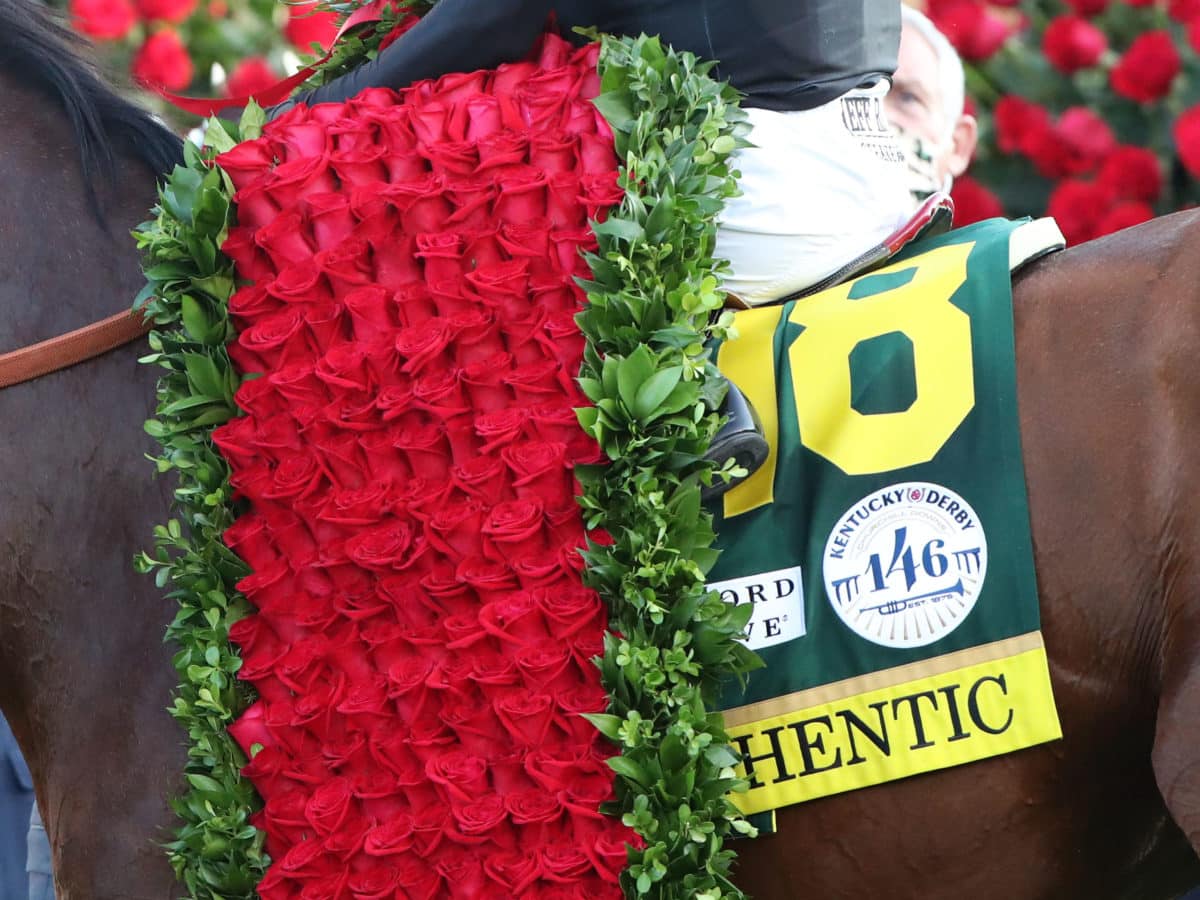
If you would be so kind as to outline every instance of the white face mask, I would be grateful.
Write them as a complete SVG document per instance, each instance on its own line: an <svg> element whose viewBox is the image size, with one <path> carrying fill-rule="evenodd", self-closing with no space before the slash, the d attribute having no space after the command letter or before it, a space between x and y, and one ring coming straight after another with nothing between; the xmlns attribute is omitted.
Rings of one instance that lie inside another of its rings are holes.
<svg viewBox="0 0 1200 900"><path fill-rule="evenodd" d="M899 126L893 125L897 141L906 156L906 186L918 203L937 191L949 191L953 180L949 174L939 180L937 175L935 162L951 149L948 145L940 142L932 142L918 135L909 133Z"/></svg>

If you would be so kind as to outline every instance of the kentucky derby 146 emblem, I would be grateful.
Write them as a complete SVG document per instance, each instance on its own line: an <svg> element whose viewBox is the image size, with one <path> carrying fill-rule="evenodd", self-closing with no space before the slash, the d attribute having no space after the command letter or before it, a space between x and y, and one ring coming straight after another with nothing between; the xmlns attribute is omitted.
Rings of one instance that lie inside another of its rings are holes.
<svg viewBox="0 0 1200 900"><path fill-rule="evenodd" d="M972 507L956 492L926 481L895 484L870 494L847 510L829 535L823 557L824 581L829 601L843 622L861 637L887 647L906 648L928 645L950 633L970 614L982 587L987 569L987 542L981 522Z"/></svg>

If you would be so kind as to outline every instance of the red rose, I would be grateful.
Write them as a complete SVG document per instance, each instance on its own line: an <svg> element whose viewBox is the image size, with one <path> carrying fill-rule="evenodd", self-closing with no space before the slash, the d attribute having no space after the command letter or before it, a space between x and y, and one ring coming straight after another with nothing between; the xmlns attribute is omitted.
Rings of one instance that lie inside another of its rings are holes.
<svg viewBox="0 0 1200 900"><path fill-rule="evenodd" d="M503 223L525 222L546 216L546 197L547 175L532 167L521 170L515 170L504 175L499 184L500 193L495 205L494 214L497 220Z"/></svg>
<svg viewBox="0 0 1200 900"><path fill-rule="evenodd" d="M372 528L360 530L346 541L346 551L352 560L366 568L385 571L394 568L406 567L422 549L408 523L397 520L392 520Z"/></svg>
<svg viewBox="0 0 1200 900"><path fill-rule="evenodd" d="M229 175L237 190L244 189L267 174L274 165L274 156L270 142L261 137L257 139L241 142L216 157L216 163Z"/></svg>
<svg viewBox="0 0 1200 900"><path fill-rule="evenodd" d="M498 700L494 705L496 713L507 729L507 738L515 744L529 748L541 747L554 721L554 706L552 698L547 694L524 689L514 689Z"/></svg>
<svg viewBox="0 0 1200 900"><path fill-rule="evenodd" d="M552 623L552 631L562 639L587 631L598 631L603 628L606 618L603 602L595 591L579 586L565 590L539 589L532 591L532 597L547 622Z"/></svg>
<svg viewBox="0 0 1200 900"><path fill-rule="evenodd" d="M442 896L478 897L482 900L485 878L481 861L477 858L477 854L463 847L450 847L443 850L436 859L435 868L447 886ZM453 884L453 890L448 889Z"/></svg>
<svg viewBox="0 0 1200 900"><path fill-rule="evenodd" d="M444 895L441 874L425 859L418 856L408 855L397 864L397 882L403 889L403 894L413 900L431 900Z"/></svg>
<svg viewBox="0 0 1200 900"><path fill-rule="evenodd" d="M580 183L581 191L580 199L584 204L588 217L602 221L606 220L608 211L620 203L624 196L624 188L620 187L618 174L615 170L582 176Z"/></svg>
<svg viewBox="0 0 1200 900"><path fill-rule="evenodd" d="M971 61L983 60L994 54L1008 38L1011 30L1007 22L989 11L983 5L970 0L957 0L957 2L937 4L937 8L929 8L930 16L939 29L946 35L965 59Z"/></svg>
<svg viewBox="0 0 1200 900"><path fill-rule="evenodd" d="M515 578L505 564L485 559L481 557L464 559L456 568L454 577L460 584L469 586L476 594L481 604L488 604L506 596L518 586Z"/></svg>
<svg viewBox="0 0 1200 900"><path fill-rule="evenodd" d="M389 866L381 867L350 874L344 885L356 900L390 900L394 897L398 876L397 870ZM333 886L333 891L339 891L342 887L340 882ZM334 896L337 894L327 894L326 896Z"/></svg>
<svg viewBox="0 0 1200 900"><path fill-rule="evenodd" d="M367 285L345 295L344 304L350 315L353 327L354 338L358 341L369 343L381 339L388 339L396 331L396 307L389 292L377 285Z"/></svg>
<svg viewBox="0 0 1200 900"><path fill-rule="evenodd" d="M1200 178L1200 105L1196 105L1180 115L1175 122L1172 130L1176 151L1185 168L1195 177Z"/></svg>
<svg viewBox="0 0 1200 900"><path fill-rule="evenodd" d="M568 574L557 550L535 553L522 553L509 561L510 566L520 582L522 589L531 591L537 588L553 586L557 589L566 590L575 580Z"/></svg>
<svg viewBox="0 0 1200 900"><path fill-rule="evenodd" d="M451 231L438 233L422 233L416 235L416 257L424 261L424 276L427 283L432 284L447 280L455 280L463 273L463 237L457 232Z"/></svg>
<svg viewBox="0 0 1200 900"><path fill-rule="evenodd" d="M137 11L143 19L149 21L160 20L172 23L179 23L189 17L197 5L197 0L136 0Z"/></svg>
<svg viewBox="0 0 1200 900"><path fill-rule="evenodd" d="M233 525L226 529L222 537L223 542L254 570L275 561L279 553L272 542L264 521L261 517L251 514L241 516ZM247 619L253 621L254 616Z"/></svg>
<svg viewBox="0 0 1200 900"><path fill-rule="evenodd" d="M225 86L225 95L230 96L252 96L274 85L279 77L265 58L255 56L243 59L238 63L230 74Z"/></svg>
<svg viewBox="0 0 1200 900"><path fill-rule="evenodd" d="M502 853L493 853L485 857L483 863L485 872L496 882L504 886L511 892L511 896L526 896L528 887L539 877L538 859L530 852L511 851Z"/></svg>
<svg viewBox="0 0 1200 900"><path fill-rule="evenodd" d="M1182 65L1180 55L1169 33L1161 30L1142 33L1136 38L1110 73L1110 84L1115 92L1130 99L1144 103L1156 101L1167 94Z"/></svg>
<svg viewBox="0 0 1200 900"><path fill-rule="evenodd" d="M500 502L511 494L507 484L505 465L497 458L486 454L481 450L477 456L461 465L454 466L451 471L451 477L454 485L468 495L474 497L482 503L489 506Z"/></svg>
<svg viewBox="0 0 1200 900"><path fill-rule="evenodd" d="M580 678L579 673L570 665L573 659L569 647L562 643L522 647L517 653L517 666L525 676L525 683L535 689L553 694L578 686ZM602 712L606 704L602 702L598 707L593 704L589 704L588 712ZM607 697L602 687L595 686L605 701Z"/></svg>
<svg viewBox="0 0 1200 900"><path fill-rule="evenodd" d="M335 305L334 297L316 264L310 260L301 260L296 264L285 267L276 278L265 285L265 291L271 297L290 306L299 304L308 305L331 306ZM262 312L241 312L238 314L250 317L261 316Z"/></svg>
<svg viewBox="0 0 1200 900"><path fill-rule="evenodd" d="M1079 244L1097 236L1099 223L1109 210L1112 199L1110 191L1100 184L1075 180L1067 180L1060 183L1051 194L1047 206L1047 214L1056 219L1068 243Z"/></svg>
<svg viewBox="0 0 1200 900"><path fill-rule="evenodd" d="M462 369L462 378L474 409L481 412L488 413L504 409L512 404L512 392L505 382L512 369L512 356L505 351L475 362Z"/></svg>
<svg viewBox="0 0 1200 900"><path fill-rule="evenodd" d="M574 478L566 458L566 445L558 442L532 441L511 444L501 451L501 456L514 475L513 485L516 489L518 497L540 497L549 507L557 508L564 497L573 497Z"/></svg>
<svg viewBox="0 0 1200 900"><path fill-rule="evenodd" d="M477 555L482 549L480 527L484 520L484 509L472 499L448 504L435 512L426 525L426 533L431 543L452 559L457 559Z"/></svg>
<svg viewBox="0 0 1200 900"><path fill-rule="evenodd" d="M176 32L168 29L157 32L149 36L136 53L131 64L131 72L136 81L149 87L161 87L171 90L179 90L189 86L193 76L193 63L184 44Z"/></svg>
<svg viewBox="0 0 1200 900"><path fill-rule="evenodd" d="M545 217L553 227L582 227L586 225L586 212L578 199L580 190L580 176L572 172L561 172L547 178Z"/></svg>
<svg viewBox="0 0 1200 900"><path fill-rule="evenodd" d="M325 124L317 118L316 112L303 105L297 105L278 118L272 120L265 126L263 140L270 140L276 154L284 161L300 157L322 156L328 148L331 139Z"/></svg>
<svg viewBox="0 0 1200 900"><path fill-rule="evenodd" d="M388 153L388 148L382 144L374 143L366 148L337 149L330 157L330 163L344 186L344 190L350 190L356 187L363 187L370 191L369 197L381 203L382 201L375 192L380 184L386 183L387 173L385 158Z"/></svg>
<svg viewBox="0 0 1200 900"><path fill-rule="evenodd" d="M432 371L442 370L451 362L445 352L450 346L455 335L453 327L445 317L429 318L415 326L400 329L393 342L402 362L401 372L416 374L428 369Z"/></svg>
<svg viewBox="0 0 1200 900"><path fill-rule="evenodd" d="M267 178L264 189L282 210L288 211L298 207L308 194L336 191L337 182L327 160L323 157L301 157L297 156L275 167ZM338 170L338 177L343 174Z"/></svg>
<svg viewBox="0 0 1200 900"><path fill-rule="evenodd" d="M423 148L424 154L429 160L433 172L437 175L450 179L468 178L474 175L478 168L478 155L474 144L466 141L446 141L437 142Z"/></svg>
<svg viewBox="0 0 1200 900"><path fill-rule="evenodd" d="M459 831L462 835L480 837L495 845L504 849L514 849L516 842L514 832L509 824L504 799L494 793L489 793L463 804L452 805L453 814Z"/></svg>
<svg viewBox="0 0 1200 900"><path fill-rule="evenodd" d="M301 313L295 309L288 309L261 319L239 334L235 345L230 348L230 355L242 372L271 372L275 367L309 357L312 353Z"/></svg>
<svg viewBox="0 0 1200 900"><path fill-rule="evenodd" d="M319 842L306 840L311 836L311 829L304 817L304 808L308 798L306 792L297 788L279 792L268 799L261 813L262 824L256 823L268 833L267 844L273 857L280 859L288 847L297 842L303 842L319 845ZM272 867L272 873L278 873L279 869Z"/></svg>
<svg viewBox="0 0 1200 900"><path fill-rule="evenodd" d="M582 849L572 846L554 845L541 848L540 855L544 873L548 879L571 883L590 870L591 862Z"/></svg>
<svg viewBox="0 0 1200 900"><path fill-rule="evenodd" d="M256 499L298 500L308 496L328 482L324 479L324 473L314 456L307 452L289 454L275 467L270 486L259 494Z"/></svg>
<svg viewBox="0 0 1200 900"><path fill-rule="evenodd" d="M1097 236L1101 236L1119 231L1150 220L1154 217L1154 211L1147 203L1135 201L1129 201L1115 205L1100 221L1096 230Z"/></svg>
<svg viewBox="0 0 1200 900"><path fill-rule="evenodd" d="M312 259L314 252L306 237L307 229L302 227L302 220L298 212L292 211L279 214L267 225L259 229L255 235L255 242L266 251L279 271L293 264L305 263Z"/></svg>
<svg viewBox="0 0 1200 900"><path fill-rule="evenodd" d="M624 829L625 835L619 830L598 834L594 840L583 844L584 848L601 876L614 883L618 881L620 873L628 866L628 842L640 846L640 838L629 829Z"/></svg>
<svg viewBox="0 0 1200 900"><path fill-rule="evenodd" d="M404 814L400 814L374 827L366 836L363 852L370 856L382 857L402 854L412 846L413 824L411 816Z"/></svg>
<svg viewBox="0 0 1200 900"><path fill-rule="evenodd" d="M517 500L501 503L493 507L482 522L483 552L490 558L500 561L509 560L517 550L523 553L536 553L545 550L545 537L543 533L544 517L544 507L540 499L535 498L526 500Z"/></svg>
<svg viewBox="0 0 1200 900"><path fill-rule="evenodd" d="M963 226L987 219L1004 216L1001 201L988 189L969 176L962 176L955 181L951 193L955 208L954 221L955 226Z"/></svg>
<svg viewBox="0 0 1200 900"><path fill-rule="evenodd" d="M403 452L410 467L415 476L433 483L443 483L447 477L451 462L445 434L440 422L426 425L405 427L394 439L394 445Z"/></svg>
<svg viewBox="0 0 1200 900"><path fill-rule="evenodd" d="M240 715L236 722L228 726L228 731L234 738L247 756L251 756L251 748L256 744L269 748L277 743L267 728L265 722L265 704L261 702L256 702Z"/></svg>
<svg viewBox="0 0 1200 900"><path fill-rule="evenodd" d="M367 242L357 237L350 237L333 249L320 251L315 255L314 260L329 281L331 286L337 294L343 294L356 287L370 282L369 246Z"/></svg>
<svg viewBox="0 0 1200 900"><path fill-rule="evenodd" d="M334 12L315 11L316 3L292 5L288 6L288 21L283 30L285 36L296 48L310 53L313 43L319 44L322 50L328 50L337 32L337 16Z"/></svg>
<svg viewBox="0 0 1200 900"><path fill-rule="evenodd" d="M488 768L487 761L483 758L460 751L453 750L430 758L425 765L425 774L432 782L442 785L450 796L465 802L469 802L486 791L488 786L487 773Z"/></svg>
<svg viewBox="0 0 1200 900"><path fill-rule="evenodd" d="M1096 65L1107 48L1107 39L1101 30L1086 20L1077 16L1059 16L1048 25L1043 36L1043 51L1048 60L1058 69L1067 74Z"/></svg>
<svg viewBox="0 0 1200 900"><path fill-rule="evenodd" d="M618 164L611 135L605 134L582 134L580 138L580 161L583 174L600 174L617 171Z"/></svg>
<svg viewBox="0 0 1200 900"><path fill-rule="evenodd" d="M1065 111L1051 130L1044 132L1036 132L1028 136L1024 149L1044 176L1052 178L1082 174L1094 170L1117 146L1116 138L1108 124L1096 113L1084 107L1072 107Z"/></svg>
<svg viewBox="0 0 1200 900"><path fill-rule="evenodd" d="M68 7L72 22L80 32L98 40L119 40L127 35L137 20L137 14L130 0L70 0Z"/></svg>
<svg viewBox="0 0 1200 900"><path fill-rule="evenodd" d="M1101 169L1098 178L1099 182L1112 190L1113 194L1119 198L1152 203L1158 199L1162 189L1162 178L1160 161L1154 152L1143 147L1122 146L1110 154Z"/></svg>
<svg viewBox="0 0 1200 900"><path fill-rule="evenodd" d="M576 412L572 407L559 403L548 403L535 406L529 410L530 420L533 430L539 439L566 443L568 447L567 457L574 462L594 461L599 448L593 439L584 432L579 423Z"/></svg>
<svg viewBox="0 0 1200 900"><path fill-rule="evenodd" d="M348 780L341 778L334 778L317 788L306 805L305 817L319 835L326 836L335 832L352 809L353 799Z"/></svg>
<svg viewBox="0 0 1200 900"><path fill-rule="evenodd" d="M1109 0L1067 0L1068 5L1072 7L1077 14L1083 16L1094 16L1104 11L1108 4Z"/></svg>
<svg viewBox="0 0 1200 900"><path fill-rule="evenodd" d="M1200 16L1200 0L1169 0L1168 5L1168 14L1178 22L1186 24L1191 22Z"/></svg>
<svg viewBox="0 0 1200 900"><path fill-rule="evenodd" d="M525 406L553 400L561 396L565 388L559 363L553 359L543 359L535 363L519 366L506 376L506 381L513 390L517 403Z"/></svg>

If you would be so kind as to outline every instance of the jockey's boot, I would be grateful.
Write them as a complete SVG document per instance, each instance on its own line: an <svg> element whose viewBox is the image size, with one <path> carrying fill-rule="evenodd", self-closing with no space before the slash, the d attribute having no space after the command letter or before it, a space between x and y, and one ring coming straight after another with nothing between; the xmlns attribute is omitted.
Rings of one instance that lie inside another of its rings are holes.
<svg viewBox="0 0 1200 900"><path fill-rule="evenodd" d="M747 474L727 482L716 478L711 486L702 488L701 494L702 500L708 500L719 496L746 479L765 462L769 452L769 447L764 437L760 420L748 399L732 382L728 382L728 389L720 411L728 419L718 432L705 456L719 466L732 457L740 467L744 468Z"/></svg>

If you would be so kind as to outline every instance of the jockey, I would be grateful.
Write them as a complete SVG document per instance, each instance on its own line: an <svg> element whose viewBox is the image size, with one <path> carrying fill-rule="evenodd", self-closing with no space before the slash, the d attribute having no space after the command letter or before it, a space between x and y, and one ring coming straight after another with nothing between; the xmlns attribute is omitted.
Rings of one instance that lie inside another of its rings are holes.
<svg viewBox="0 0 1200 900"><path fill-rule="evenodd" d="M773 302L817 282L878 243L907 220L912 206L904 185L903 155L882 114L882 104L896 66L900 27L900 0L652 0L440 0L414 28L368 63L271 111L276 114L294 103L342 102L370 86L401 88L419 80L495 66L524 56L552 12L566 35L574 26L591 26L616 35L658 34L666 45L719 62L713 74L741 91L752 129L749 139L754 145L738 152L741 196L729 201L719 221L715 255L732 263L723 287L749 306Z"/></svg>
<svg viewBox="0 0 1200 900"><path fill-rule="evenodd" d="M937 191L949 191L953 178L963 174L970 162L977 142L978 126L974 117L965 113L964 93L965 83L963 65L957 52L941 31L924 14L904 6L898 64L885 105L886 113L907 156L907 186L917 202Z"/></svg>

